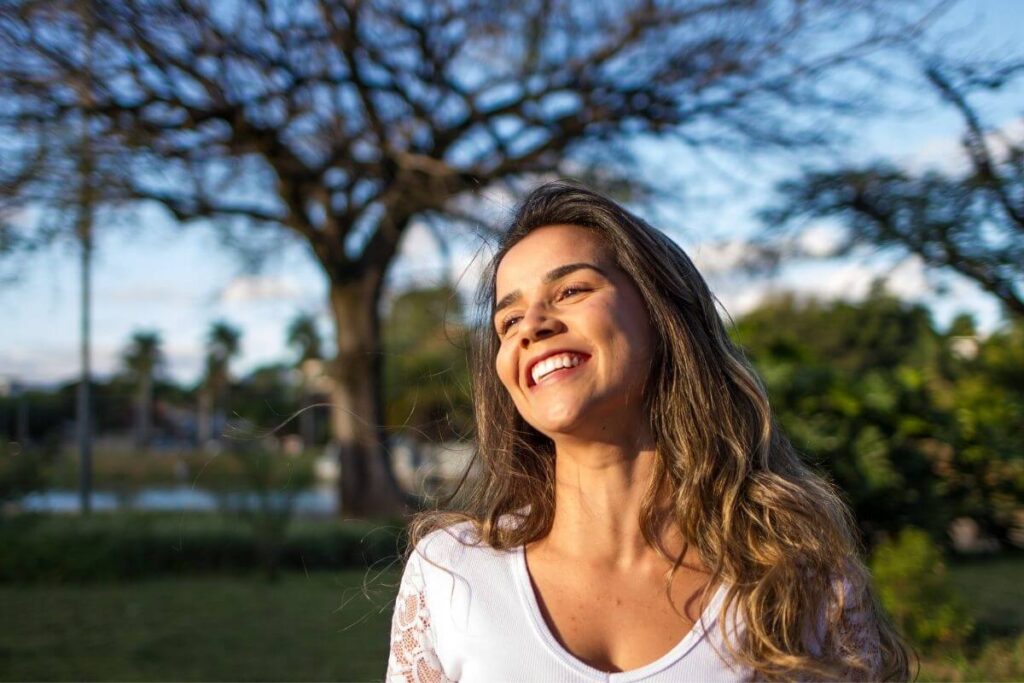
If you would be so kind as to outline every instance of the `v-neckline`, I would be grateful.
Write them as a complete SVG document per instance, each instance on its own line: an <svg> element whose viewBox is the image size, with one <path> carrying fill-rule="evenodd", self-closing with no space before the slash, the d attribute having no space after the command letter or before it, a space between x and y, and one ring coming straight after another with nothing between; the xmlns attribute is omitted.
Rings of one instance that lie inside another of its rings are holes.
<svg viewBox="0 0 1024 683"><path fill-rule="evenodd" d="M705 635L717 619L719 610L726 593L725 584L720 585L694 625L674 647L653 661L640 667L617 672L607 672L587 664L565 648L552 632L545 619L530 575L524 546L518 546L511 554L516 585L522 602L530 617L530 621L536 634L556 658L583 675L596 680L623 683L641 680L667 668L687 654Z"/></svg>

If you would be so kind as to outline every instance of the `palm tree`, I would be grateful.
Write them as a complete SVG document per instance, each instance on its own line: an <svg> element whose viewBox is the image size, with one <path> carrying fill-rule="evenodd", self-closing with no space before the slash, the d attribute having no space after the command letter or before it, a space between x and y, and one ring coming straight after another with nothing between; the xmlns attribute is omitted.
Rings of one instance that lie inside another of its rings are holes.
<svg viewBox="0 0 1024 683"><path fill-rule="evenodd" d="M151 434L153 386L154 376L163 361L160 334L155 331L136 331L123 355L123 361L128 372L136 383L135 414L135 435L137 447L144 448L149 444Z"/></svg>
<svg viewBox="0 0 1024 683"><path fill-rule="evenodd" d="M307 360L314 359L322 359L321 340L314 315L306 312L300 312L293 319L289 325L287 333L287 344L298 352L298 364L300 365Z"/></svg>
<svg viewBox="0 0 1024 683"><path fill-rule="evenodd" d="M321 340L314 315L306 312L300 312L292 319L287 331L287 345L297 351L297 365L302 378L302 394L300 400L302 410L299 415L299 426L304 446L309 448L315 440L315 414L307 407L311 402L312 366L322 359Z"/></svg>
<svg viewBox="0 0 1024 683"><path fill-rule="evenodd" d="M212 437L212 417L215 412L221 423L226 410L228 388L230 383L230 361L239 354L241 333L237 328L222 320L213 322L207 335L207 349L205 375L199 390L199 410L198 439L201 446L207 443Z"/></svg>

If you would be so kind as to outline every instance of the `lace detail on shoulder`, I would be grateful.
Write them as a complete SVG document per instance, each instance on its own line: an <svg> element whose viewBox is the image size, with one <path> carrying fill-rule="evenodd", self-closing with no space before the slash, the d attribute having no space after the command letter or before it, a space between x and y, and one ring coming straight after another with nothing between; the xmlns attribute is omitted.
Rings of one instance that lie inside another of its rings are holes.
<svg viewBox="0 0 1024 683"><path fill-rule="evenodd" d="M842 631L842 640L846 645L851 653L857 655L867 668L866 675L869 680L876 680L882 665L880 638L877 624L869 611L863 607L852 606L845 609L838 628Z"/></svg>
<svg viewBox="0 0 1024 683"><path fill-rule="evenodd" d="M819 614L816 633L808 633L807 649L812 656L824 658L843 668L836 677L845 680L877 680L881 674L882 658L879 630L875 615L863 586L859 591L847 577L835 577L833 584L833 590Z"/></svg>
<svg viewBox="0 0 1024 683"><path fill-rule="evenodd" d="M407 564L401 583L392 620L390 651L386 679L390 683L451 683L444 673L435 650L432 628L425 593L425 588L418 556L414 553Z"/></svg>
<svg viewBox="0 0 1024 683"><path fill-rule="evenodd" d="M851 680L877 680L882 664L880 638L878 627L871 609L864 602L866 596L858 595L850 581L844 578L836 586L837 600L842 592L843 611L836 623L834 640L840 647L838 654L849 662L856 661L863 665L865 669L850 670L845 677Z"/></svg>

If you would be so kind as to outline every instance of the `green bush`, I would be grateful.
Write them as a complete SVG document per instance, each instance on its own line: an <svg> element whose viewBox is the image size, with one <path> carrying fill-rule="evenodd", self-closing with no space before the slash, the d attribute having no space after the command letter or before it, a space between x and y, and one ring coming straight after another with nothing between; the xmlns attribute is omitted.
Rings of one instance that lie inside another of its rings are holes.
<svg viewBox="0 0 1024 683"><path fill-rule="evenodd" d="M941 645L961 646L973 629L973 622L964 605L950 583L940 549L923 530L907 528L900 531L896 538L884 541L876 548L871 561L871 568L882 603L904 635L916 645L926 649Z"/></svg>
<svg viewBox="0 0 1024 683"><path fill-rule="evenodd" d="M229 451L230 458L240 470L243 480L254 500L255 505L238 507L232 513L248 525L255 539L260 561L269 578L274 579L278 578L286 548L287 534L294 512L297 493L316 482L312 467L297 467L289 460L269 451L257 448L247 448Z"/></svg>
<svg viewBox="0 0 1024 683"><path fill-rule="evenodd" d="M7 501L16 500L27 494L44 487L45 483L45 458L43 454L34 450L23 450L20 445L7 443L0 439L0 505Z"/></svg>
<svg viewBox="0 0 1024 683"><path fill-rule="evenodd" d="M221 491L239 490L249 487L251 475L244 458L235 457L234 451L243 449L233 448L217 453L190 451L163 453L144 451L125 453L98 450L92 454L92 478L95 489L132 492L149 487L162 487L188 484L204 490ZM275 475L280 470L288 482L311 478L318 452L310 451L294 457L280 452L256 451L266 453L272 457ZM77 455L66 450L46 471L46 485L55 488L73 489L77 487L79 474ZM245 449L247 454L255 449Z"/></svg>
<svg viewBox="0 0 1024 683"><path fill-rule="evenodd" d="M188 514L96 513L89 517L20 515L0 524L0 582L111 580L133 579L168 574L245 573L266 569L261 540L245 520L211 514ZM295 520L284 537L276 567L301 570L359 568L390 563L398 557L400 527L355 521L328 521Z"/></svg>
<svg viewBox="0 0 1024 683"><path fill-rule="evenodd" d="M945 653L923 661L919 681L1024 681L1024 634L1013 638L1000 638L985 643L977 652L968 657L959 652Z"/></svg>

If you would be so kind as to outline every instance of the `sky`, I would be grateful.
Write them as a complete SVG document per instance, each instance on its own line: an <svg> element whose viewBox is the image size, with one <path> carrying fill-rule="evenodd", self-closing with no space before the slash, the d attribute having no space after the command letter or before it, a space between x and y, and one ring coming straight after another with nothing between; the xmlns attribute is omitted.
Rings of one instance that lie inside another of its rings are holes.
<svg viewBox="0 0 1024 683"><path fill-rule="evenodd" d="M282 246L258 274L247 273L236 255L219 242L214 229L201 224L178 226L157 207L139 210L130 222L99 229L93 276L93 368L102 377L118 370L121 355L134 330L156 330L162 337L168 376L187 385L200 379L206 331L214 320L224 319L242 329L242 353L234 368L242 374L264 364L289 361L293 356L284 343L287 324L300 310L316 314L327 339L332 327L325 308L326 282L304 246L296 241ZM769 294L785 290L856 300L865 294L873 277L887 276L890 290L904 298L926 304L941 327L960 311L972 312L985 332L1000 325L997 302L963 277L926 271L919 259L867 254L853 258L792 262L771 277L739 275L733 267L743 253L743 242L757 230L755 211L767 198L768 179L798 168L798 159L774 159L748 165L726 157L715 171L662 143L638 145L638 156L679 186L679 201L667 202L648 218L679 241L706 276L725 313L736 318ZM0 283L0 389L13 382L34 385L71 381L79 369L79 256L70 244L19 257L17 281ZM910 169L957 167L960 123L953 112L926 98L906 101L895 91L889 101L899 111L855 125L847 153L854 159L888 158ZM435 240L422 226L413 226L403 240L400 256L389 272L389 292L415 284L436 284L452 274L462 291L471 294L486 254L472 236L464 235L450 243L450 262L442 262ZM962 3L944 19L937 30L964 29L968 39L990 48L1018 44L1024 21L1024 2L1013 0L982 0ZM985 104L989 123L1024 136L1024 94L1020 87L1008 97ZM836 227L823 222L809 236L809 247L823 249L834 239ZM499 217L512 209L511 199L499 193L481 195Z"/></svg>

